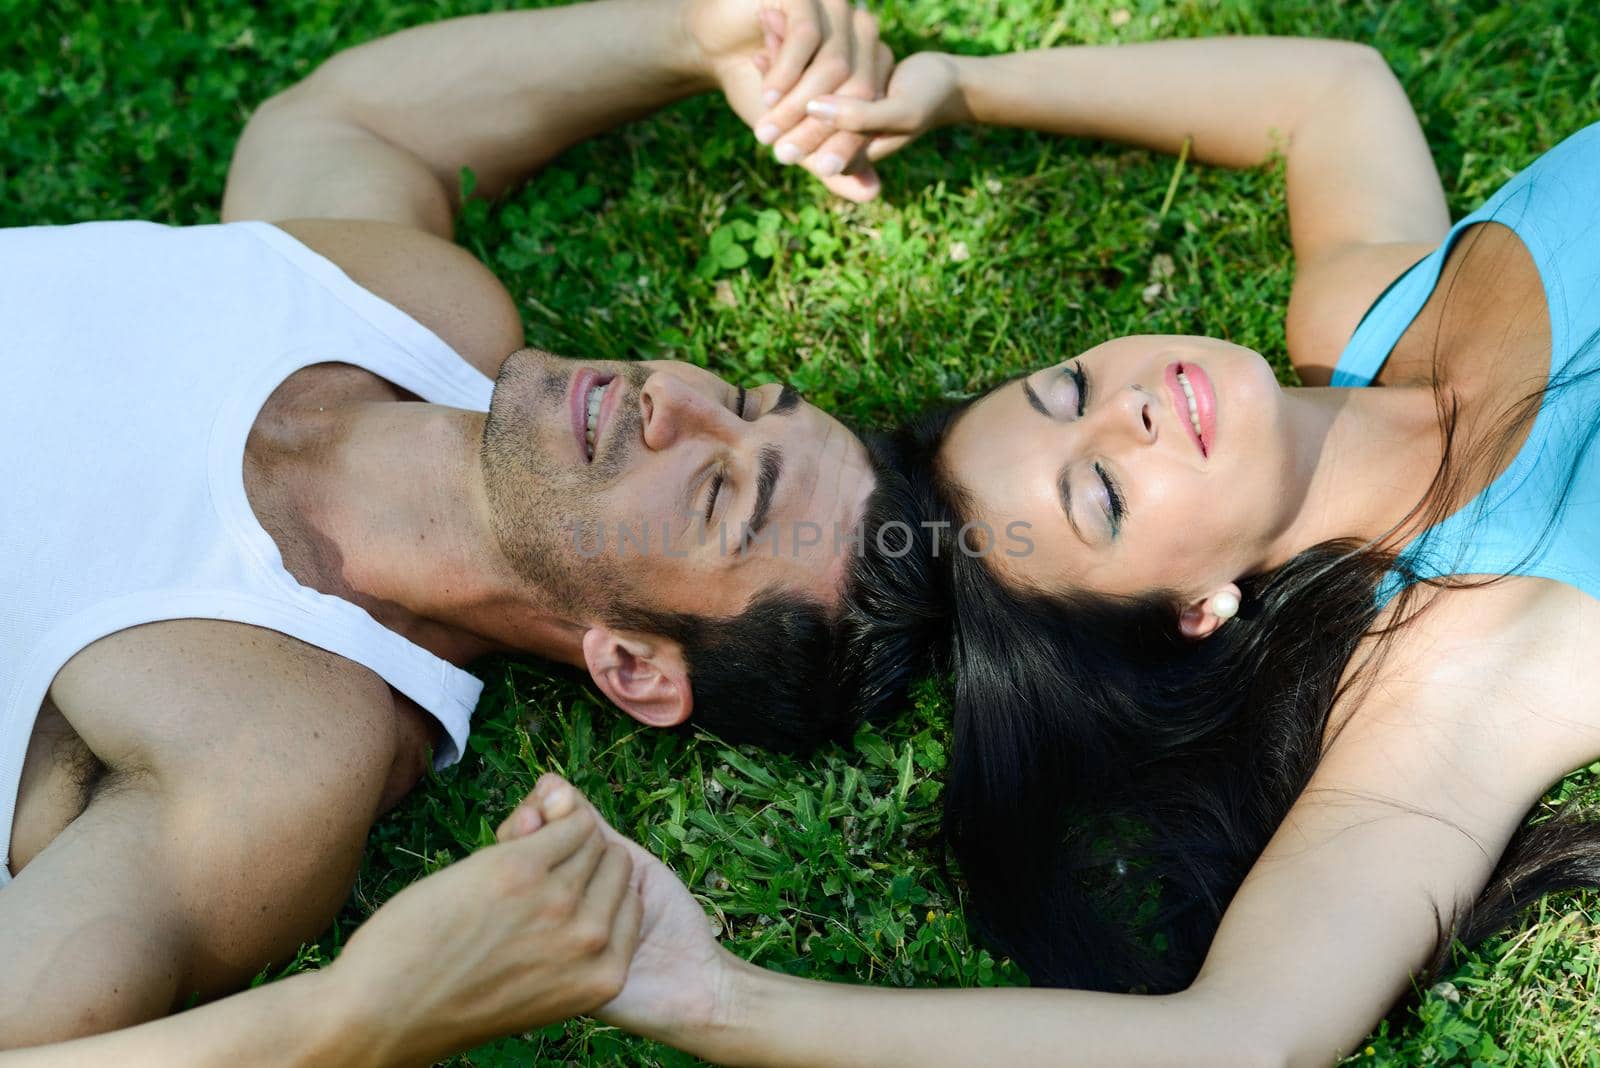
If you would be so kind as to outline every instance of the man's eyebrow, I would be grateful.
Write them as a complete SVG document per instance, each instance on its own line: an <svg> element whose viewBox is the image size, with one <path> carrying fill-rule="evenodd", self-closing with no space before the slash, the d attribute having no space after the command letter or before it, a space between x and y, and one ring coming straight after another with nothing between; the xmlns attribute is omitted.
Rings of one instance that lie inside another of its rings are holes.
<svg viewBox="0 0 1600 1068"><path fill-rule="evenodd" d="M777 482L782 470L783 462L782 452L777 445L763 446L759 456L756 498L751 518L747 526L747 538L759 537L767 522Z"/></svg>
<svg viewBox="0 0 1600 1068"><path fill-rule="evenodd" d="M772 408L765 415L787 415L798 408L803 399L802 395L796 390L785 384L780 389L780 393Z"/></svg>
<svg viewBox="0 0 1600 1068"><path fill-rule="evenodd" d="M1066 464L1061 467L1056 480L1060 505L1067 521L1077 536L1086 545L1090 544L1075 519L1071 505L1071 498L1069 478L1070 464Z"/></svg>
<svg viewBox="0 0 1600 1068"><path fill-rule="evenodd" d="M1040 414L1048 418L1054 418L1046 408L1034 390L1030 382L1024 379L1022 383L1022 388L1030 405Z"/></svg>

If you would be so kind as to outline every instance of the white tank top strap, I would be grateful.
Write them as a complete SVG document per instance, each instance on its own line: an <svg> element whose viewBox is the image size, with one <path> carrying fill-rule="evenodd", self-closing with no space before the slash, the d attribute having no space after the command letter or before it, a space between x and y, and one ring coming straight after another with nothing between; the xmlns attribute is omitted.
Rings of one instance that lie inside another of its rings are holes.
<svg viewBox="0 0 1600 1068"><path fill-rule="evenodd" d="M251 221L230 224L254 235L315 281L375 330L390 339L397 348L370 352L365 368L430 402L481 411L487 410L494 383L421 323L353 282L338 266L272 224Z"/></svg>

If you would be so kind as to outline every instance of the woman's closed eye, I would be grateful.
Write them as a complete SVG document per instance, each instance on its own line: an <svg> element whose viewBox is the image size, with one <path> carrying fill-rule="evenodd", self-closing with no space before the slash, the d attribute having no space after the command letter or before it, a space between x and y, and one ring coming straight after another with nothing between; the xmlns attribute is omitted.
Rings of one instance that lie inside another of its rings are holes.
<svg viewBox="0 0 1600 1068"><path fill-rule="evenodd" d="M1075 418L1082 418L1085 413L1088 390L1087 377L1079 362L1061 365L1055 381L1043 386L1049 399L1048 410L1037 398L1031 385L1024 384L1032 405L1043 414L1056 419L1065 419L1070 411Z"/></svg>
<svg viewBox="0 0 1600 1068"><path fill-rule="evenodd" d="M1079 362L1075 362L1063 368L1063 373L1071 379L1074 385L1076 394L1075 413L1080 419L1085 414L1088 392L1088 383L1086 374Z"/></svg>
<svg viewBox="0 0 1600 1068"><path fill-rule="evenodd" d="M1093 469L1099 481L1101 492L1095 495L1106 518L1108 529L1113 539L1117 538L1126 515L1126 506L1125 499L1116 481L1111 476L1102 463L1095 462Z"/></svg>

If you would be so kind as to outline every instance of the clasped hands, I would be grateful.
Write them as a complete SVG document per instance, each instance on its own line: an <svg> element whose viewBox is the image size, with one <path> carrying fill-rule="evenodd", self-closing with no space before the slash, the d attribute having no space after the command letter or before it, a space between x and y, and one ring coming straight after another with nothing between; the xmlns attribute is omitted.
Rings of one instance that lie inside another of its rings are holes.
<svg viewBox="0 0 1600 1068"><path fill-rule="evenodd" d="M581 793L560 777L549 773L498 828L496 843L402 890L356 930L330 969L341 1021L367 1036L373 1063L429 1063L448 1054L580 1014L593 1014L640 1034L671 1042L709 1024L719 1009L728 977L745 966L718 945L704 911L677 877L657 858L613 830Z"/></svg>
<svg viewBox="0 0 1600 1068"><path fill-rule="evenodd" d="M874 165L929 129L965 118L954 58L938 52L917 53L897 63L891 51L879 40L877 19L868 10L843 0L688 0L683 23L701 64L722 90L729 103L781 163L803 166L836 195L858 202L874 199L882 188Z"/></svg>

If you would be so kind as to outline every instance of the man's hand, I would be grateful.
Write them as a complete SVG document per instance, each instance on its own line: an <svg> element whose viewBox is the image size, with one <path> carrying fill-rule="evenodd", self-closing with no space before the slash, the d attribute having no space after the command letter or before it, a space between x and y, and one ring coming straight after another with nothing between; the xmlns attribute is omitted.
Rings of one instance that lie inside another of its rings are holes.
<svg viewBox="0 0 1600 1068"><path fill-rule="evenodd" d="M879 41L876 19L864 9L852 8L846 0L689 0L685 8L685 29L704 63L736 113L754 128L759 141L772 145L779 163L801 163L837 195L856 201L871 200L881 191L876 173L863 155L868 138L807 118L804 103L813 97L828 94L869 101L878 98L894 62L889 50Z"/></svg>
<svg viewBox="0 0 1600 1068"><path fill-rule="evenodd" d="M633 862L633 887L643 904L644 916L639 939L622 991L596 1013L601 1019L634 1032L674 1044L682 1044L686 1036L715 1022L724 1011L733 973L742 965L715 940L706 913L677 876L652 854L606 825L585 799L578 802L590 813L611 845L626 848ZM526 801L502 824L499 835L503 842L543 826L550 808L547 799L553 791L572 788L556 776L546 775Z"/></svg>
<svg viewBox="0 0 1600 1068"><path fill-rule="evenodd" d="M559 780L546 779L537 830L483 850L405 889L359 928L330 970L342 990L353 991L364 1019L382 1023L375 1060L386 1064L396 1049L421 1064L492 1039L596 1009L619 994L639 937L642 904L634 888L633 856L575 790Z"/></svg>

